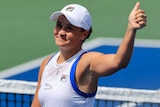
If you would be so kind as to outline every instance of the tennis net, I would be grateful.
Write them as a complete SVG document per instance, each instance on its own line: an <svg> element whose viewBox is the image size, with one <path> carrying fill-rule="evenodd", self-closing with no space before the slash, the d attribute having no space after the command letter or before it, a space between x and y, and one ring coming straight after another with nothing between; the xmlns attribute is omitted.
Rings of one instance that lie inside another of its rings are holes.
<svg viewBox="0 0 160 107"><path fill-rule="evenodd" d="M33 82L22 81L12 80L0 80L0 107L30 107L32 102L33 98L37 83Z"/></svg>
<svg viewBox="0 0 160 107"><path fill-rule="evenodd" d="M95 107L160 107L160 90L142 90L136 89L122 88L104 87L98 87L98 90L96 96ZM0 107L30 107L32 102L35 91L37 84L36 82L32 82L15 80L2 80L4 79L0 80Z"/></svg>

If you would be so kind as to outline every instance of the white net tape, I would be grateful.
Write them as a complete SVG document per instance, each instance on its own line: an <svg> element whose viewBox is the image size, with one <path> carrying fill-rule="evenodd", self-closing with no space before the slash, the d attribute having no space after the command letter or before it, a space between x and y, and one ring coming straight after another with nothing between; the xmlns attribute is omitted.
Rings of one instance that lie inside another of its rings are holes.
<svg viewBox="0 0 160 107"><path fill-rule="evenodd" d="M156 103L160 104L160 90L142 90L138 89L120 88L102 87L98 87L98 90L96 95L96 99L99 100L104 100L121 101L125 101L141 103ZM37 82L20 81L18 80L2 80L4 79L0 80L0 92L11 93L29 94L33 94L35 93L36 85L37 87Z"/></svg>
<svg viewBox="0 0 160 107"><path fill-rule="evenodd" d="M135 89L123 88L119 88L103 87L98 87L98 90L96 95L96 99L107 100L123 101L127 101L141 103L160 103L160 90L149 90Z"/></svg>
<svg viewBox="0 0 160 107"><path fill-rule="evenodd" d="M37 84L36 82L21 81L15 80L0 80L0 92L8 93L12 93L27 94L34 94L35 92L35 91Z"/></svg>

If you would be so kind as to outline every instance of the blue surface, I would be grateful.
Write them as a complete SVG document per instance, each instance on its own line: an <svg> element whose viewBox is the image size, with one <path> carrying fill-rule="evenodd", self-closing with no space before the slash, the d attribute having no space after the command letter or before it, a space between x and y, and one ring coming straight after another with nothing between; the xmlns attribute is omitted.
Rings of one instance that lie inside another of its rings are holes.
<svg viewBox="0 0 160 107"><path fill-rule="evenodd" d="M133 55L129 64L127 67L127 68L122 69L118 72L110 76L105 77L101 77L99 80L99 86L118 87L128 88L145 89L159 89L160 87L160 74L159 69L160 65L159 60L160 62L160 49L158 48L149 48L139 47L135 47L134 50ZM34 69L33 69L17 75L7 78L8 79L26 80L29 81L37 81L39 67ZM99 46L99 47L89 50L90 51L96 51L106 53L114 53L116 52L118 47L116 46Z"/></svg>
<svg viewBox="0 0 160 107"><path fill-rule="evenodd" d="M16 75L6 78L7 79L13 79L20 80L33 81L37 81L38 79L38 77L39 67L32 69L28 71L26 71L22 73Z"/></svg>

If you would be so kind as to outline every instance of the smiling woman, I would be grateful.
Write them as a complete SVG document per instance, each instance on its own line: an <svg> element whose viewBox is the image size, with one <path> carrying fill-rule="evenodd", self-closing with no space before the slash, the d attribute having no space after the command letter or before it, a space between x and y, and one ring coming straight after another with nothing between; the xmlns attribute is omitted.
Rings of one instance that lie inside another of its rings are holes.
<svg viewBox="0 0 160 107"><path fill-rule="evenodd" d="M54 30L55 40L56 45L60 47L61 49L64 48L62 49L69 48L67 49L71 48L72 51L73 47L78 50L81 48L82 41L84 41L88 35L88 32L90 31L82 31L82 28L73 26L65 17L66 16L61 15L63 16L60 16L56 24L56 26ZM79 36L82 35L84 36Z"/></svg>
<svg viewBox="0 0 160 107"><path fill-rule="evenodd" d="M0 35L1 33L0 40L0 47L1 51L0 60L1 60L0 65L0 72L8 68L13 67L22 63L53 53L59 49L52 40L52 30L53 23L49 23L48 17L52 12L58 9L67 4L76 2L74 0L64 1L60 3L56 4L54 0L47 0L47 2L43 0L35 1L31 0L27 0L21 1L22 0L11 1L1 0L0 7L0 11L1 15L0 20L0 30L1 28ZM111 0L93 1L88 0L82 1L79 0L75 3L80 3L88 8L92 14L93 20L93 28L94 32L89 40L99 37L115 37L122 38L124 32L123 32L126 27L126 18L129 11L132 7L136 0L128 1L116 1ZM158 12L160 1L156 1L156 4L151 1L140 0L142 3L141 7L146 11L149 16L150 25L145 28L145 32L143 29L137 33L137 38L146 39L160 39L159 23L155 22L160 19L160 17L156 13ZM116 28L116 33L115 31Z"/></svg>
<svg viewBox="0 0 160 107"><path fill-rule="evenodd" d="M60 11L56 11L50 16L50 20L56 21L56 25L54 29L54 37L56 45L59 47L59 51L55 55L51 57L47 57L42 63L40 67L38 81L38 85L35 93L33 102L32 107L75 107L94 107L95 96L97 91L98 81L99 77L103 76L107 76L112 74L123 68L127 67L131 57L133 49L135 36L136 36L136 31L146 26L146 16L145 11L140 9L140 4L138 1L135 6L131 12L128 18L128 24L124 38L117 51L115 54L106 54L99 52L87 52L86 50L82 49L82 45L86 38L90 36L92 29L92 19L90 14L88 10L84 6L77 4L70 4L66 6Z"/></svg>

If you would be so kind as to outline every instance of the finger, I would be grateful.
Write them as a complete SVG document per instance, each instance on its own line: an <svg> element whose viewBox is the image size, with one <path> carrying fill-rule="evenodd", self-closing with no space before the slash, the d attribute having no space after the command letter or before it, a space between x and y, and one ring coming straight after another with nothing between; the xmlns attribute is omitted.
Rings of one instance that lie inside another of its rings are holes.
<svg viewBox="0 0 160 107"><path fill-rule="evenodd" d="M142 27L146 26L146 22L145 21L141 21L137 23Z"/></svg>
<svg viewBox="0 0 160 107"><path fill-rule="evenodd" d="M147 15L144 13L140 13L136 15L135 18L135 19L140 18L145 18L143 19L147 18Z"/></svg>
<svg viewBox="0 0 160 107"><path fill-rule="evenodd" d="M147 20L148 19L141 17L139 17L135 19L135 21L136 23L142 21L146 22Z"/></svg>
<svg viewBox="0 0 160 107"><path fill-rule="evenodd" d="M145 14L143 14L142 18L147 18L147 15Z"/></svg>
<svg viewBox="0 0 160 107"><path fill-rule="evenodd" d="M134 7L132 11L136 11L139 10L140 6L140 2L137 2Z"/></svg>
<svg viewBox="0 0 160 107"><path fill-rule="evenodd" d="M135 14L136 15L140 15L145 14L145 11L141 9L140 9L136 11Z"/></svg>
<svg viewBox="0 0 160 107"><path fill-rule="evenodd" d="M134 21L142 27L146 26L146 22L147 22L146 18L138 17L140 18L138 18Z"/></svg>

